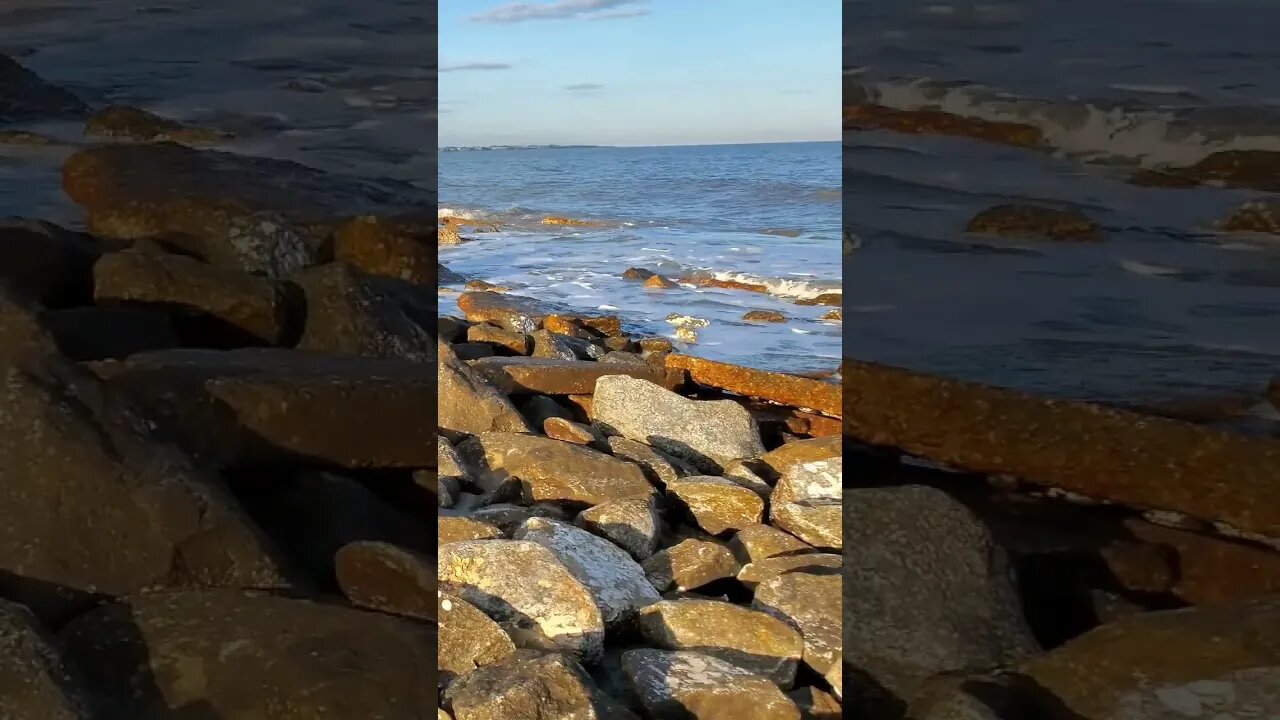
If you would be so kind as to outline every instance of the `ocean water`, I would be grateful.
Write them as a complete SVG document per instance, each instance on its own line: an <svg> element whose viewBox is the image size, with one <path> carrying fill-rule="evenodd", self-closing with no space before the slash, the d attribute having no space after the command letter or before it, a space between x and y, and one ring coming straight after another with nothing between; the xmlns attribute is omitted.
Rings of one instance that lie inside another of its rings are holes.
<svg viewBox="0 0 1280 720"><path fill-rule="evenodd" d="M938 108L963 115L1027 123L1040 127L1053 147L1044 153L952 138L846 131L843 178L845 222L863 242L846 261L846 355L1064 397L1143 402L1256 392L1280 370L1280 238L1222 234L1214 226L1242 203L1265 194L1241 190L1141 188L1124 182L1134 168L1188 165L1221 149L1280 149L1280 48L1272 39L1280 21L1280 4L1259 0L1027 0L984 2L844 0L846 103L862 99L901 109ZM1005 202L1037 202L1080 209L1104 226L1105 242L1088 245L998 241L964 234L966 221L985 207Z"/></svg>
<svg viewBox="0 0 1280 720"><path fill-rule="evenodd" d="M236 139L220 149L293 160L334 172L401 179L431 190L435 182L436 50L436 3L417 0L282 0L274 3L251 0L150 0L6 0L0 3L0 52L10 54L48 80L72 90L95 108L114 103L135 105L180 120L214 126L235 133ZM84 141L80 122L36 122L21 126L63 139L68 144L46 147L0 146L0 214L35 217L75 224L81 215L58 190L58 167Z"/></svg>
<svg viewBox="0 0 1280 720"><path fill-rule="evenodd" d="M707 320L694 343L680 346L701 356L770 369L800 372L830 371L839 364L841 323L818 319L833 308L801 305L795 301L840 290L840 146L839 142L682 147L568 148L442 152L439 158L440 213L497 223L499 232L462 233L473 241L440 249L440 261L463 276L501 285L520 293L582 309L620 315L636 332L673 337L676 328L665 320L671 313ZM700 287L689 281L666 291L649 289L620 277L630 267L647 268L673 280L703 278L731 279L767 286L767 293ZM784 313L786 323L747 323L741 317L754 308ZM589 228L542 225L546 216L563 216L600 223ZM441 311L455 305L458 285L441 291Z"/></svg>

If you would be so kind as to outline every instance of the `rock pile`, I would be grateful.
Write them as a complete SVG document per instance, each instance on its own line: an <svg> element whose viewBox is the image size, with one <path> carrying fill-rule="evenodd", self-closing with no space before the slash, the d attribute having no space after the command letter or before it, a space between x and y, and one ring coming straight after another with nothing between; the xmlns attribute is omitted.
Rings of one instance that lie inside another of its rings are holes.
<svg viewBox="0 0 1280 720"><path fill-rule="evenodd" d="M438 496L439 658L442 711L457 720L537 718L835 718L841 716L842 672L841 648L842 440L839 435L840 389L837 384L714 363L674 353L666 339L629 337L617 318L585 315L516 295L466 291L456 300L465 319L440 321L440 427L437 469Z"/></svg>

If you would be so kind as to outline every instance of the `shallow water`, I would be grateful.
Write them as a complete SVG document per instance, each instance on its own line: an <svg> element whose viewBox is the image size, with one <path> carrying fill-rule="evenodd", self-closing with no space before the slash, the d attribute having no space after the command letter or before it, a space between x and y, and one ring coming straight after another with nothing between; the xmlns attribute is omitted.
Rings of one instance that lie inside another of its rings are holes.
<svg viewBox="0 0 1280 720"><path fill-rule="evenodd" d="M1280 25L1280 5L1254 0L1127 0L1026 0L1002 3L845 1L845 93L904 109L934 106L960 114L1030 123L1042 128L1055 151L1027 151L963 140L870 132L846 133L844 161L845 220L864 243L845 263L848 355L1062 396L1103 399L1160 399L1259 389L1276 372L1280 357L1280 239L1220 235L1212 225L1258 193L1207 188L1176 190L1133 187L1122 181L1134 166L1187 165L1220 148L1280 148L1280 54L1267 29ZM980 209L1011 200L1076 206L1105 226L1106 240L1096 246L1003 242L964 235L963 226Z"/></svg>
<svg viewBox="0 0 1280 720"><path fill-rule="evenodd" d="M238 137L223 149L294 160L330 171L406 180L431 190L435 180L435 3L415 0L286 0L281 2L166 0L142 3L119 0L7 0L0 4L0 51L10 54L48 80L72 90L94 107L117 103L136 105L170 117L229 130ZM58 166L73 147L24 148L0 145L0 214L32 216L74 223L80 215L58 190ZM73 142L83 142L80 123L32 123L24 126Z"/></svg>
<svg viewBox="0 0 1280 720"><path fill-rule="evenodd" d="M839 143L797 143L756 145L640 148L584 148L442 152L440 158L440 213L497 222L503 231L495 233L462 233L474 241L440 250L441 260L457 273L513 288L517 292L587 310L602 310L619 315L638 331L671 337L675 328L664 320L671 312L709 320L690 350L702 356L779 370L831 370L838 364L841 324L817 319L832 308L795 304L798 299L839 290L840 249ZM655 291L619 277L629 267L647 268L672 279L696 275L764 284L770 293L685 286ZM750 309L779 310L789 318L784 324L745 323L741 317ZM540 223L549 214L601 222L600 228L549 227ZM442 310L453 303L454 295L446 291L441 297Z"/></svg>

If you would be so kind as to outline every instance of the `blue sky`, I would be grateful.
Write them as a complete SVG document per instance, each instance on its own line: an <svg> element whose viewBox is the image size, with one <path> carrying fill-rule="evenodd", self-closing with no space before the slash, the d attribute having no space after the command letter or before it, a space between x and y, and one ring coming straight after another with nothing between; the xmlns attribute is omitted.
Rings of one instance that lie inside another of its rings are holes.
<svg viewBox="0 0 1280 720"><path fill-rule="evenodd" d="M838 0L553 0L510 2L505 0L439 0L440 113L439 136L441 145L552 144L662 145L832 140L840 138L841 4Z"/></svg>

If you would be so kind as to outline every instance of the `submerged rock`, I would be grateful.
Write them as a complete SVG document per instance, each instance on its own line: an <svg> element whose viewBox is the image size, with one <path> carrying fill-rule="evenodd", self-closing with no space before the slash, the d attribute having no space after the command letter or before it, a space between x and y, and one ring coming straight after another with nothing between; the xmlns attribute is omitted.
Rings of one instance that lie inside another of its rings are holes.
<svg viewBox="0 0 1280 720"><path fill-rule="evenodd" d="M980 212L970 220L965 229L969 233L994 235L1017 238L1027 238L1046 237L1054 240L1073 241L1095 241L1101 237L1097 224L1082 213L1074 209L1068 210L1020 204L1001 204Z"/></svg>
<svg viewBox="0 0 1280 720"><path fill-rule="evenodd" d="M216 143L226 138L225 134L209 128L192 127L135 107L119 105L111 105L94 113L86 122L85 133L89 137L123 139L146 142L172 142L195 145Z"/></svg>

